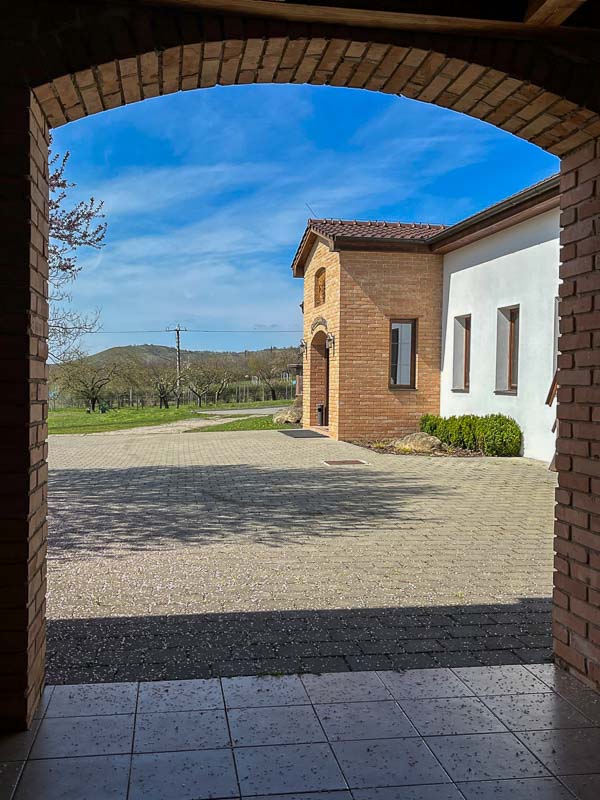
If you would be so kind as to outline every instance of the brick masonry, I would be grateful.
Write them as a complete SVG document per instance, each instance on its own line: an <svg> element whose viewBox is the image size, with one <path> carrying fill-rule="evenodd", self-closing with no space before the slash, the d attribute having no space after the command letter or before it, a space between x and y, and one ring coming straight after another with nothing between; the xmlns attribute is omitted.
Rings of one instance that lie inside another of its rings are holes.
<svg viewBox="0 0 600 800"><path fill-rule="evenodd" d="M314 248L305 270L304 319L304 339L307 344L304 369L303 386L303 418L312 426L317 424L317 404L326 403L325 390L325 333L333 335L338 343L340 336L340 263L339 254L331 251L324 243L318 242ZM338 438L339 378L339 360L336 350L332 352L329 365L329 425L332 436ZM315 275L321 268L325 268L325 302L315 307Z"/></svg>
<svg viewBox="0 0 600 800"><path fill-rule="evenodd" d="M418 430L419 418L426 413L439 413L441 340L442 275L442 256L417 252L395 253L340 251L333 253L325 243L319 242L305 268L304 290L304 337L309 344L304 382L304 417L308 425L316 425L316 404L324 401L323 354L319 346L323 337L321 319L327 322L327 330L337 338L330 360L330 390L329 394L330 432L333 437L347 440L402 435ZM416 389L390 388L390 324L393 319L415 319L417 323L416 344ZM326 303L314 307L314 274L322 267L326 268Z"/></svg>
<svg viewBox="0 0 600 800"><path fill-rule="evenodd" d="M597 57L597 39L567 32L522 38L380 30L201 12L120 2L88 3L81 0L24 0L7 8L0 33L2 134L0 224L3 235L0 326L2 371L0 469L3 478L0 508L3 593L1 612L0 716L2 726L22 727L30 722L43 680L44 633L45 463L45 375L47 215L46 119L53 126L142 99L186 89L239 83L314 83L399 94L463 112L515 134L559 156L567 155L563 169L564 218L562 334L557 549L556 634L556 653L563 663L595 685L600 685L598 642L599 479L596 469L600 424L597 355L600 331L600 288L595 277L599 247L597 166L600 119L596 82L590 79ZM30 86L42 110L30 99Z"/></svg>
<svg viewBox="0 0 600 800"><path fill-rule="evenodd" d="M259 83L309 83L360 88L402 95L460 111L493 124L561 156L600 134L600 118L594 110L597 97L592 93L586 57L595 58L598 43L592 38L570 36L556 43L551 35L529 39L475 36L340 26L320 23L196 12L176 7L175 1L165 8L114 1L107 3L84 3L79 0L57 0L51 3L36 0L36 26L26 14L7 29L13 51L16 32L23 27L22 40L14 53L7 51L7 59L27 57L27 77L53 126L149 97L215 85ZM556 70L557 53L565 68Z"/></svg>
<svg viewBox="0 0 600 800"><path fill-rule="evenodd" d="M561 246L560 327L559 432L556 463L559 470L559 487L556 494L554 619L553 624L555 654L562 664L596 687L600 686L600 140L581 148L563 160L561 166Z"/></svg>
<svg viewBox="0 0 600 800"><path fill-rule="evenodd" d="M0 726L13 728L28 725L40 698L44 677L45 640L47 427L46 345L48 309L47 286L48 189L48 128L38 103L28 90L14 89L3 93L0 105L3 121L0 201L5 235L0 256L0 426L0 526L0 580L3 590L0 596Z"/></svg>

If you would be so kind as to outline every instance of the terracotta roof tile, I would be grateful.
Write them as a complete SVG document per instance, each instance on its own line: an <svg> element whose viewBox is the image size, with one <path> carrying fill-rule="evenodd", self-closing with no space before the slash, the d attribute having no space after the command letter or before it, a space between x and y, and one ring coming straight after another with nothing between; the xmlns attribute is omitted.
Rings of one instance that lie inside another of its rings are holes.
<svg viewBox="0 0 600 800"><path fill-rule="evenodd" d="M430 224L377 221L343 220L328 219L308 219L307 228L329 238L341 237L346 238L363 238L424 241L441 232L447 226Z"/></svg>

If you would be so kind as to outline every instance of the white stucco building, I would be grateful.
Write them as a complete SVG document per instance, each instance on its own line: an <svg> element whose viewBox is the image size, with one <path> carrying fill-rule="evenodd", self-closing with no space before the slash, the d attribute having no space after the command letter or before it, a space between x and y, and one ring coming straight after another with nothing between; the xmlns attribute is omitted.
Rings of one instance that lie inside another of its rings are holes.
<svg viewBox="0 0 600 800"><path fill-rule="evenodd" d="M443 416L500 413L513 417L523 430L523 455L550 462L554 453L555 435L552 430L556 416L555 403L545 404L556 369L558 332L559 212L557 198L554 208L552 202L530 206L526 220L517 215L506 219L507 226L444 254L443 269L442 358L441 373L440 412ZM538 191L549 187L540 185Z"/></svg>
<svg viewBox="0 0 600 800"><path fill-rule="evenodd" d="M309 220L292 265L294 276L304 278L304 424L327 426L332 437L353 440L395 438L418 429L422 415L439 412L442 416L501 413L515 419L523 432L523 455L550 463L554 453L556 408L552 390L558 357L559 217L559 176L553 176L467 219L448 227L427 223L344 220Z"/></svg>

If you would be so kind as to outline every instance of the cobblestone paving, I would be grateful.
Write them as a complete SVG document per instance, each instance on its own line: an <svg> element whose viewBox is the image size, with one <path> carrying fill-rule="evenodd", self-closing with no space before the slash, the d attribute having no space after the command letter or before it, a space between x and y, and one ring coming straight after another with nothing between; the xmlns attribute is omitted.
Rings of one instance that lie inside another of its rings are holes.
<svg viewBox="0 0 600 800"><path fill-rule="evenodd" d="M552 502L555 479L543 464L525 459L460 459L382 455L324 438L299 438L279 432L232 432L145 436L137 434L50 437L49 681L53 683L191 678L222 675L539 662L550 659L550 603L552 560ZM328 466L324 461L358 459L367 464Z"/></svg>

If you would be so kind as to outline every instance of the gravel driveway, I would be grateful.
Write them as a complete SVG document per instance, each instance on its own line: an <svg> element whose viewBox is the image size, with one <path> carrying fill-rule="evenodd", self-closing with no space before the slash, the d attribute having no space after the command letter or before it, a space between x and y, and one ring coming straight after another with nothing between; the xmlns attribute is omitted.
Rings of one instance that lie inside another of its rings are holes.
<svg viewBox="0 0 600 800"><path fill-rule="evenodd" d="M137 434L50 437L49 678L51 683L192 677L208 675L543 661L550 656L549 617L552 569L552 530L554 477L543 464L527 459L462 459L382 455L324 438L297 438L302 432L263 431L141 436ZM366 464L328 466L326 460L362 459Z"/></svg>

